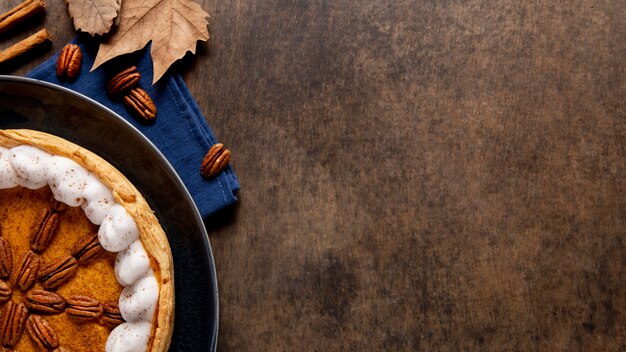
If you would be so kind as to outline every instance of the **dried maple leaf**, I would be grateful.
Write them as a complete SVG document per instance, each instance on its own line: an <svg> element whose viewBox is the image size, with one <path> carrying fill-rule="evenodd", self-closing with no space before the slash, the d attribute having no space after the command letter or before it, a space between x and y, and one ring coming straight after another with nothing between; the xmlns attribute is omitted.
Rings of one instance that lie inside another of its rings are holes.
<svg viewBox="0 0 626 352"><path fill-rule="evenodd" d="M195 54L196 43L199 39L205 41L209 39L207 24L208 14L196 3L190 0L123 0L120 15L120 22L117 30L107 42L101 43L92 70L109 60L120 55L140 50L150 41L152 41L151 52L154 70L153 83L162 77L173 62L183 57L188 50Z"/></svg>
<svg viewBox="0 0 626 352"><path fill-rule="evenodd" d="M120 8L120 0L65 0L68 5L68 10L70 17L72 17L75 29L86 32L93 36L97 34L102 35L108 33L112 27L113 21L118 15Z"/></svg>

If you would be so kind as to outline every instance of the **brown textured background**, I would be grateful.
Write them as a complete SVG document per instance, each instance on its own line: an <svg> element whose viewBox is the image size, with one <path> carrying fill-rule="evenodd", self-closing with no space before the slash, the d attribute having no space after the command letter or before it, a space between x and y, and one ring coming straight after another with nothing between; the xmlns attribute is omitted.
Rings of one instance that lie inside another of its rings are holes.
<svg viewBox="0 0 626 352"><path fill-rule="evenodd" d="M326 1L285 0L241 1L204 0L202 6L210 12L210 44L199 44L199 53L178 65L218 137L233 151L233 163L242 183L241 203L207 221L217 263L221 310L219 351L413 351L417 350L578 351L626 351L626 159L626 1L596 1L362 0ZM52 50L57 50L74 35L62 0L50 0L45 23L56 38ZM0 38L1 48L41 26L36 20L13 35ZM50 55L50 51L10 73L23 74ZM2 11L20 2L11 0L0 5Z"/></svg>

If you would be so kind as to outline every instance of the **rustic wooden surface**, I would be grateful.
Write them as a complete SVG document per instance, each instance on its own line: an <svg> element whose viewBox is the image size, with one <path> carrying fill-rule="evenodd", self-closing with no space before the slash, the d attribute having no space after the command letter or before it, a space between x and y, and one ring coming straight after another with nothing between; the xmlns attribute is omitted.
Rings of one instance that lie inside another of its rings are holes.
<svg viewBox="0 0 626 352"><path fill-rule="evenodd" d="M590 1L446 1L302 0L230 1L204 0L203 5L210 13L211 43L199 45L199 54L178 65L218 137L233 150L233 163L242 184L240 204L207 220L217 265L221 308L219 351L393 351L436 350L555 351L626 351L626 62L626 2L620 0ZM10 72L25 74L74 35L62 0L50 0L44 23L55 37L53 49ZM0 42L3 47L42 26L35 20ZM3 10L19 2L11 0L0 5Z"/></svg>

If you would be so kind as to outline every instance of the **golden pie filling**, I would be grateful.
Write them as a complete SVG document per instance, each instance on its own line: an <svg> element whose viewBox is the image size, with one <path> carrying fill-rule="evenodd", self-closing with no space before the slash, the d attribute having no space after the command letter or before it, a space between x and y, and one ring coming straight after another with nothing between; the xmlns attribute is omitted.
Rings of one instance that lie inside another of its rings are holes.
<svg viewBox="0 0 626 352"><path fill-rule="evenodd" d="M120 172L95 154L60 138L39 132L27 130L0 130L0 345L5 349L20 351L88 351L125 352L164 351L168 349L173 328L173 310L174 306L172 257L166 236L153 213L139 192Z"/></svg>
<svg viewBox="0 0 626 352"><path fill-rule="evenodd" d="M0 190L0 225L2 238L7 239L3 242L9 246L3 250L12 253L12 267L10 276L3 278L10 285L12 292L10 296L2 295L1 299L8 299L18 304L23 303L27 308L29 315L40 315L57 335L56 342L52 340L52 345L57 345L72 351L103 351L108 337L112 329L123 321L115 323L114 319L107 319L103 306L116 306L123 288L116 279L114 271L115 254L104 250L98 250L97 256L84 264L76 263L76 273L65 279L54 292L66 302L56 306L60 308L50 313L55 302L51 302L44 297L32 300L27 297L27 293L48 291L37 278L26 290L22 291L16 282L22 259L31 251L40 257L40 269L72 254L78 242L86 238L97 236L98 228L87 219L82 209L69 207L59 212L53 211L58 216L57 224L47 247L37 253L32 250L31 243L40 226L40 214L51 207L52 194L48 187L34 190L19 187L10 189ZM87 309L84 318L79 315L70 315L65 312L68 307L67 299L76 296L92 298L96 305ZM14 348L19 351L39 351L37 343L29 337L29 331L25 331ZM109 311L108 316L115 315L115 311ZM3 330L0 334L7 335Z"/></svg>

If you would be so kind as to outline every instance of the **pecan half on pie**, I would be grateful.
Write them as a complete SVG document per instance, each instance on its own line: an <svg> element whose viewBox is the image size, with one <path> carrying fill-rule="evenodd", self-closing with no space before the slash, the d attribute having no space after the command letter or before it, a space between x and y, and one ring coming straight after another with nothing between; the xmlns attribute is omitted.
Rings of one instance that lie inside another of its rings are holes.
<svg viewBox="0 0 626 352"><path fill-rule="evenodd" d="M33 351L166 351L170 343L173 326L174 291L172 254L165 234L144 198L120 172L97 155L65 140L45 133L27 130L0 130L0 350Z"/></svg>

